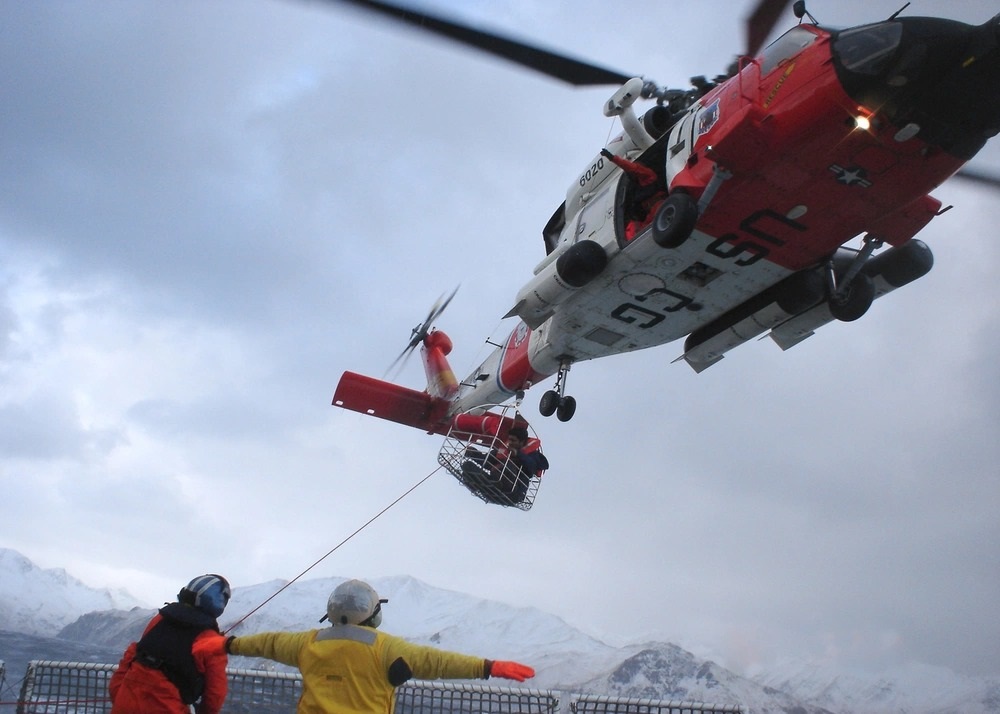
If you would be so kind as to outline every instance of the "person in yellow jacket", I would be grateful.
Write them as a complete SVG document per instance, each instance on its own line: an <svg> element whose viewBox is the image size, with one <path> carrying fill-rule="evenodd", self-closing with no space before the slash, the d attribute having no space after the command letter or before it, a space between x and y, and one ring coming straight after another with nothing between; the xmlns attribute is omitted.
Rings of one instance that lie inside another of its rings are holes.
<svg viewBox="0 0 1000 714"><path fill-rule="evenodd" d="M414 644L403 639L377 630L381 622L381 605L386 603L369 584L359 580L349 580L337 586L329 598L326 617L332 626L300 632L269 632L237 637L218 636L197 644L208 653L225 652L238 655L266 658L299 668L303 678L303 690L297 709L298 714L392 714L395 704L395 689L410 679L468 679L497 677L522 681L535 675L531 667L512 661L495 661Z"/></svg>

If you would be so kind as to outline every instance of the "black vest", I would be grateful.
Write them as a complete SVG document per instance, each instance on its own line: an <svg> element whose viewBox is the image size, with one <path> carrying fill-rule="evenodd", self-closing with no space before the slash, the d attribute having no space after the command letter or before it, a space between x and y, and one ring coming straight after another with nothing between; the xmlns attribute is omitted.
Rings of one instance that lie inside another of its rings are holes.
<svg viewBox="0 0 1000 714"><path fill-rule="evenodd" d="M204 675L197 669L192 652L193 640L206 629L219 630L215 619L190 606L178 603L171 603L160 609L161 620L141 638L137 644L136 661L145 666L160 670L177 688L184 704L194 704L201 696L204 689Z"/></svg>

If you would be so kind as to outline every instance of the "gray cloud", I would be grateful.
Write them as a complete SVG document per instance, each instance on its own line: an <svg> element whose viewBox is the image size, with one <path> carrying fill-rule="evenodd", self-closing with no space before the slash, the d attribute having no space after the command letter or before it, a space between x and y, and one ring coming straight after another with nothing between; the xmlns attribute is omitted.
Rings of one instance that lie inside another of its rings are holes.
<svg viewBox="0 0 1000 714"><path fill-rule="evenodd" d="M463 284L441 323L456 343L452 364L463 376L508 325L499 320L542 253L540 231L577 173L614 130L600 112L610 90L572 90L335 6L274 0L211 3L146 1L0 6L0 155L0 482L19 508L0 520L0 542L100 586L124 586L156 603L196 572L224 570L237 584L293 577L435 469L435 439L330 407L333 388L344 369L381 376L437 295ZM913 659L993 675L1000 664L995 623L998 481L996 354L1000 304L995 288L997 201L984 190L950 182L934 193L954 206L920 234L936 252L931 275L881 301L858 323L831 325L785 354L767 340L747 344L700 376L675 363L679 344L574 366L568 385L581 407L570 425L538 417L534 389L521 407L538 429L554 465L528 514L485 507L439 472L318 566L314 575L412 574L441 586L546 609L608 639L669 637L736 667L753 668L790 656L872 667ZM640 5L595 2L460 4L455 10L593 59L679 85L695 74L715 74L738 46L745 2L712 1L713 28L675 8L669 22L634 23ZM897 2L813 2L809 9L824 22L843 25L887 17ZM955 1L946 12L979 23L996 12L984 1ZM424 379L415 359L398 380L418 388ZM977 163L1000 166L1000 152L991 144ZM609 582L628 607L607 601ZM944 12L915 2L912 14Z"/></svg>
<svg viewBox="0 0 1000 714"><path fill-rule="evenodd" d="M23 402L0 406L0 452L10 459L87 459L93 456L104 456L122 440L122 433L112 429L93 429L84 427L72 405L54 394L36 394L31 395Z"/></svg>

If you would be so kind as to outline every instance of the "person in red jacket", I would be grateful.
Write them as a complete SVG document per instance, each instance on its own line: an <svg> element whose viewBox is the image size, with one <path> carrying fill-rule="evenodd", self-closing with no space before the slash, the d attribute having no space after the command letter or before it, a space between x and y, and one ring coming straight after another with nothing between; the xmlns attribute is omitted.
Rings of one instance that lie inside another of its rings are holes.
<svg viewBox="0 0 1000 714"><path fill-rule="evenodd" d="M643 164L613 154L605 148L600 153L622 169L635 184L630 200L626 218L625 233L626 241L630 241L654 220L657 211L667 195L659 176L654 170Z"/></svg>
<svg viewBox="0 0 1000 714"><path fill-rule="evenodd" d="M138 642L130 643L109 683L109 690L112 703L111 714L190 714L192 704L198 714L219 714L227 693L226 654L195 651L194 644L207 637L220 637L217 619L223 612L231 596L230 584L221 575L207 574L194 579L179 591L177 602L167 604L151 619Z"/></svg>
<svg viewBox="0 0 1000 714"><path fill-rule="evenodd" d="M549 468L549 462L540 449L540 440L530 437L527 428L521 425L515 425L508 430L506 443L484 452L471 446L465 450L466 459L462 465L462 480L474 493L488 502L506 506L515 506L525 501L531 480Z"/></svg>
<svg viewBox="0 0 1000 714"><path fill-rule="evenodd" d="M497 473L498 486L501 493L513 506L525 500L530 481L534 477L549 468L549 462L540 449L539 439L530 437L526 428L518 425L509 429L506 448L494 451L491 457L495 464L494 469Z"/></svg>

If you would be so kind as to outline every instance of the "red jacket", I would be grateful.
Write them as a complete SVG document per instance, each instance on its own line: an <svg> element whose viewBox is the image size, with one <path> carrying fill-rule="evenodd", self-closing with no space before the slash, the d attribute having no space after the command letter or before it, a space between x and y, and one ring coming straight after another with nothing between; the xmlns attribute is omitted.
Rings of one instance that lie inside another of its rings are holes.
<svg viewBox="0 0 1000 714"><path fill-rule="evenodd" d="M666 197L667 193L658 186L658 175L654 170L642 164L612 154L609 159L618 166L635 181L639 188L637 195L633 197L634 205L632 209L637 215L630 216L626 224L625 233L626 241L630 241L653 220L660 205Z"/></svg>
<svg viewBox="0 0 1000 714"><path fill-rule="evenodd" d="M137 652L137 642L132 642L125 651L117 670L110 679L109 688L112 705L111 714L190 714L190 708L184 704L178 689L161 670L146 666L135 660ZM227 693L227 681L226 674L227 658L224 653L214 655L198 652L193 654L195 666L204 677L204 690L200 701L196 708L197 714L219 714ZM144 636L163 620L163 612L169 608L173 612L185 613L178 608L188 608L196 619L209 617L189 605L180 605L175 603L167 606L151 619L144 631ZM219 637L217 628L210 626L202 630L195 638L195 642L207 637ZM214 618L209 618L214 626Z"/></svg>

